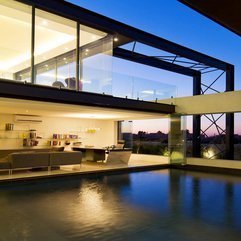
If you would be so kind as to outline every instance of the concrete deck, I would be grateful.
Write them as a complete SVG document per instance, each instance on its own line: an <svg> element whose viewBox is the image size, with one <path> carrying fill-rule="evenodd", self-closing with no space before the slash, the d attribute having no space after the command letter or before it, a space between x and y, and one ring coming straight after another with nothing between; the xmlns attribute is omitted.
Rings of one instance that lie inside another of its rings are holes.
<svg viewBox="0 0 241 241"><path fill-rule="evenodd" d="M81 165L61 166L60 169L54 170L49 171L45 170L14 170L12 175L9 175L8 171L0 171L0 183L21 181L46 178L59 177L75 175L82 175L102 173L121 172L125 172L140 171L165 168L169 166L169 163L165 160L160 161L153 158L153 160L130 160L129 164L116 164L108 165L104 163L100 162L82 162Z"/></svg>

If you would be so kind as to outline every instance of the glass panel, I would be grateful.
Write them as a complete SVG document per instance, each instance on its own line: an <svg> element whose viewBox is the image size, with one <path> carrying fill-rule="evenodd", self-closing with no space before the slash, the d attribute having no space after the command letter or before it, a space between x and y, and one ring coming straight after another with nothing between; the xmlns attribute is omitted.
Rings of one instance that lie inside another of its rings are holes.
<svg viewBox="0 0 241 241"><path fill-rule="evenodd" d="M201 156L202 158L211 159L225 159L225 149L226 151L225 140L226 135L225 128L225 124L226 120L224 114L207 114L201 116Z"/></svg>
<svg viewBox="0 0 241 241"><path fill-rule="evenodd" d="M80 65L81 67L80 76L81 74L81 81L83 85L81 85L83 91L98 93L112 94L112 62L113 44L113 40L112 36L107 36L101 39L97 39L102 36L96 35L92 35L91 39L95 37L96 40L83 46L81 49L80 57L81 61ZM82 37L81 40L82 42Z"/></svg>
<svg viewBox="0 0 241 241"><path fill-rule="evenodd" d="M0 52L0 78L12 80L30 81L31 50L31 7L27 5L14 1L10 0L0 0L0 26L1 24L0 33L1 37ZM22 69L26 69L22 74L18 74Z"/></svg>
<svg viewBox="0 0 241 241"><path fill-rule="evenodd" d="M170 163L173 164L185 164L186 162L186 118L185 116L181 117L182 116L176 114L174 115L170 115L170 127L169 138L168 142L170 155Z"/></svg>
<svg viewBox="0 0 241 241"><path fill-rule="evenodd" d="M235 113L234 116L234 135L235 133L234 138L234 159L237 160L241 160L241 113Z"/></svg>
<svg viewBox="0 0 241 241"><path fill-rule="evenodd" d="M119 140L123 140L124 142L125 149L126 148L132 148L133 146L133 134L132 136L133 122L131 121L120 121L119 123L118 138Z"/></svg>
<svg viewBox="0 0 241 241"><path fill-rule="evenodd" d="M112 86L112 92L113 96L121 97L125 98L145 100L146 101L150 101L172 98L177 96L177 90L176 86L148 79L143 79L138 77L117 73L113 73Z"/></svg>
<svg viewBox="0 0 241 241"><path fill-rule="evenodd" d="M35 80L37 84L59 87L75 89L76 65L75 49L76 47L76 22L70 20L38 9L36 9L35 30L35 54L36 78Z"/></svg>
<svg viewBox="0 0 241 241"><path fill-rule="evenodd" d="M141 154L156 155L165 156L169 156L168 147L168 142L169 122L169 118L163 118L161 119L153 119L137 120L133 120L133 153Z"/></svg>

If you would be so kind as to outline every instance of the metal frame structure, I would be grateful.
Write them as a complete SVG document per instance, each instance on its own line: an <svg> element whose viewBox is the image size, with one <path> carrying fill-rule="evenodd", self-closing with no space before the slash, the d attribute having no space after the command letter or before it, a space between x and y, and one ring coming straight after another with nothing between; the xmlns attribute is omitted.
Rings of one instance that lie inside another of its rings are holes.
<svg viewBox="0 0 241 241"><path fill-rule="evenodd" d="M201 84L202 74L217 70L222 70L226 72L226 91L234 91L234 66L228 63L180 45L162 38L146 32L85 9L62 0L16 0L32 6L33 16L34 19L35 7L76 21L77 25L82 24L105 32L111 34L119 39L119 41L114 43L114 56L120 58L158 68L185 75L193 78L193 95L198 95L202 94ZM234 115L231 113L226 113L226 157L232 160L233 156L234 119ZM201 120L200 115L193 115L193 156L200 157L200 147L201 145L200 138L201 131L200 126ZM149 56L135 52L135 47L137 43L140 43L154 48L158 51L166 51L171 55L165 56ZM118 47L126 43L133 43L134 43L132 51L131 51ZM32 72L34 71L33 67L34 63L33 55L34 51L34 42L32 48ZM79 96L87 95L87 93L79 92ZM116 97L111 97L110 101L115 102ZM32 30L32 38L34 38L34 30ZM212 88L212 83L211 85L206 88ZM77 78L79 78L79 74L77 71ZM100 102L102 99L98 97ZM102 104L106 104L105 100ZM121 100L119 105L121 108Z"/></svg>

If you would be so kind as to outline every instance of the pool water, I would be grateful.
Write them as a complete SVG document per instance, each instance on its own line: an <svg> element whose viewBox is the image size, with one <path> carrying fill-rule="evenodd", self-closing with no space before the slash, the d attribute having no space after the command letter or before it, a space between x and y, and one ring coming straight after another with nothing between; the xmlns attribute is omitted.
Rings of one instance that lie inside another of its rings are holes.
<svg viewBox="0 0 241 241"><path fill-rule="evenodd" d="M101 240L105 241L126 240L200 241L241 241L241 177L236 177L175 170L154 171L102 176L78 177L33 181L5 186L0 186L0 241L60 241Z"/></svg>

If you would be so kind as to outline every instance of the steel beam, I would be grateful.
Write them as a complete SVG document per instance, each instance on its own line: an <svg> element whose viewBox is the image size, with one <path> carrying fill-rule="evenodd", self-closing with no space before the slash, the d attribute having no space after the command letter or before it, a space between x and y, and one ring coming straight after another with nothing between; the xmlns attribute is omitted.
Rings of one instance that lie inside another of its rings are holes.
<svg viewBox="0 0 241 241"><path fill-rule="evenodd" d="M193 154L192 152L193 157L201 157L201 140L200 136L201 132L201 115L193 115ZM201 93L201 74L200 74L193 77L193 95L200 95Z"/></svg>
<svg viewBox="0 0 241 241"><path fill-rule="evenodd" d="M226 146L226 154L225 158L228 159L234 159L234 113L226 113L226 138L225 142ZM226 71L226 91L234 91L234 66L232 65L228 65Z"/></svg>
<svg viewBox="0 0 241 241"><path fill-rule="evenodd" d="M138 29L101 15L80 7L72 4L65 1L55 0L17 0L30 4L35 4L35 6L44 10L49 11L56 14L61 15L79 22L93 28L96 28L103 31L117 35L124 36L138 42L172 53L176 55L184 57L219 69L226 70L227 63L202 53L193 50L170 41Z"/></svg>
<svg viewBox="0 0 241 241"><path fill-rule="evenodd" d="M201 157L201 136L200 138L201 130L201 116L199 115L193 115L193 143L192 156L195 157Z"/></svg>
<svg viewBox="0 0 241 241"><path fill-rule="evenodd" d="M145 55L134 52L120 48L115 48L113 52L113 55L116 57L124 59L130 61L146 65L162 69L180 74L186 75L187 76L191 76L191 77L200 75L200 72L199 72L195 70L175 64L160 60L154 57L150 57Z"/></svg>

